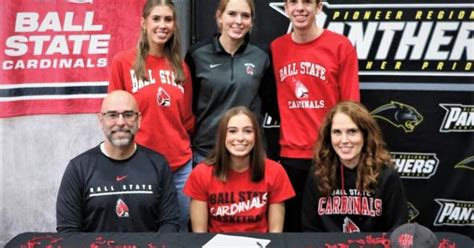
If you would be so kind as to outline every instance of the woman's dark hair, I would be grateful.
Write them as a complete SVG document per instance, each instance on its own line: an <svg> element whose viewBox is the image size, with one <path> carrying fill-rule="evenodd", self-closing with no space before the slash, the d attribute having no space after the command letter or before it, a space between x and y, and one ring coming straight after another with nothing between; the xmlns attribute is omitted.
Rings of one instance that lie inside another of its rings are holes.
<svg viewBox="0 0 474 248"><path fill-rule="evenodd" d="M317 187L323 195L329 195L336 186L336 171L340 162L331 142L331 133L333 118L338 113L346 114L357 126L363 134L363 145L360 158L357 165L357 174L356 185L357 189L372 191L377 184L381 172L384 166L394 166L384 141L380 129L376 121L362 104L350 101L340 102L327 113L324 121L320 129L318 140L314 150L314 174L318 179Z"/></svg>
<svg viewBox="0 0 474 248"><path fill-rule="evenodd" d="M227 132L227 127L230 120L234 116L242 114L247 116L251 121L253 129L255 135L254 140L254 146L250 154L250 164L251 180L254 182L258 182L262 180L264 176L264 163L266 155L263 145L262 135L256 117L248 108L241 106L230 109L224 113L218 124L216 142L215 147L208 157L203 162L206 164L215 166L214 174L220 181L226 181L230 167L230 154L226 147L225 143Z"/></svg>

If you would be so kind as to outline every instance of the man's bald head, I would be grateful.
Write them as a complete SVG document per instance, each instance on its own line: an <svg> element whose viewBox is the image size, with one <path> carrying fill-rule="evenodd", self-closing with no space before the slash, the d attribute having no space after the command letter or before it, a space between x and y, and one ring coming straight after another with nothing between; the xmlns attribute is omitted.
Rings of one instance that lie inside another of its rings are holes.
<svg viewBox="0 0 474 248"><path fill-rule="evenodd" d="M122 90L118 90L110 93L105 97L102 103L101 112L98 116L104 133L107 139L105 142L110 149L116 149L124 150L131 149L134 145L134 138L140 126L141 116L138 110L138 105L132 94Z"/></svg>
<svg viewBox="0 0 474 248"><path fill-rule="evenodd" d="M134 97L129 92L121 90L117 90L108 94L103 100L101 110L102 113L109 111L113 111L122 112L128 110L138 111L138 105Z"/></svg>

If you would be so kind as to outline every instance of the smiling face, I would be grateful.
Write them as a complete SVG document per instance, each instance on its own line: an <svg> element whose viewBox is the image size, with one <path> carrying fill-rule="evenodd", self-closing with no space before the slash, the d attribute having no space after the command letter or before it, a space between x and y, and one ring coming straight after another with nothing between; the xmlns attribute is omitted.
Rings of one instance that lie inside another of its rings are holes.
<svg viewBox="0 0 474 248"><path fill-rule="evenodd" d="M168 6L164 5L156 5L152 10L148 16L144 20L142 17L142 27L146 32L147 36L148 44L150 44L150 51L153 52L157 50L161 51L161 50L174 33L176 29L176 22L174 13L173 9Z"/></svg>
<svg viewBox="0 0 474 248"><path fill-rule="evenodd" d="M308 30L315 27L316 16L322 9L322 2L315 0L285 0L285 12L293 25L293 29L298 30Z"/></svg>
<svg viewBox="0 0 474 248"><path fill-rule="evenodd" d="M334 115L332 122L331 129L331 142L332 146L339 158L342 164L350 168L354 168L359 161L364 142L363 134L358 127L348 115L340 112L339 112Z"/></svg>
<svg viewBox="0 0 474 248"><path fill-rule="evenodd" d="M242 40L245 36L250 30L253 24L252 19L253 15L252 10L248 2L243 0L229 0L226 5L223 11L217 10L216 16L217 22L223 37L227 40Z"/></svg>
<svg viewBox="0 0 474 248"><path fill-rule="evenodd" d="M255 132L251 121L249 117L242 113L234 116L230 118L227 127L225 141L225 145L227 149L230 154L231 159L239 159L237 160L245 159L249 159L251 151L254 147L255 143Z"/></svg>
<svg viewBox="0 0 474 248"><path fill-rule="evenodd" d="M105 142L116 148L125 149L133 145L134 138L140 126L141 116L138 112L138 107L136 102L132 95L127 92L121 91L115 91L111 93L104 99L99 117L103 132L107 139Z"/></svg>

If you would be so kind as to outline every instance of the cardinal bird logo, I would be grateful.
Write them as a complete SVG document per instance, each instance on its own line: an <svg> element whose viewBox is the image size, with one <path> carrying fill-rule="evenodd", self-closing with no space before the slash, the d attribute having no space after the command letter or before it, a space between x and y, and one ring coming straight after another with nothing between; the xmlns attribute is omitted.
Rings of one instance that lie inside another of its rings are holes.
<svg viewBox="0 0 474 248"><path fill-rule="evenodd" d="M349 218L346 216L344 220L343 229L343 233L351 233L360 232L360 228Z"/></svg>
<svg viewBox="0 0 474 248"><path fill-rule="evenodd" d="M116 213L119 218L125 218L129 217L129 209L125 202L121 199L120 198L117 200L116 207Z"/></svg>
<svg viewBox="0 0 474 248"><path fill-rule="evenodd" d="M298 81L295 82L295 94L297 98L301 99L308 98L309 96L309 92L308 90L302 82L298 80Z"/></svg>
<svg viewBox="0 0 474 248"><path fill-rule="evenodd" d="M165 107L169 107L171 104L171 98L170 96L163 88L159 87L157 94L157 101L158 105Z"/></svg>

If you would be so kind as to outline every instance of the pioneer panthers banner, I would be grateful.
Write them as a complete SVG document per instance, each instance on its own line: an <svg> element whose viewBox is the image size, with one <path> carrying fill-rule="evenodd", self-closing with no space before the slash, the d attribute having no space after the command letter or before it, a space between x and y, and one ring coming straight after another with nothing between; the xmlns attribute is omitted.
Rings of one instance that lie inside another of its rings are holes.
<svg viewBox="0 0 474 248"><path fill-rule="evenodd" d="M85 0L8 0L1 3L1 39L0 109L0 117L6 117L36 114L81 113L98 112L100 102L106 91L110 61L111 57L119 51L131 47L136 43L143 1Z"/></svg>
<svg viewBox="0 0 474 248"><path fill-rule="evenodd" d="M367 106L382 128L384 136L407 192L409 204L410 222L418 222L436 231L449 231L462 233L474 238L474 47L474 4L470 1L392 1L330 0L323 3L323 12L316 17L319 25L347 36L356 48L359 62L362 102ZM275 38L293 30L285 13L283 1L257 0L256 5L256 22L250 38L254 43L266 46ZM217 0L197 3L195 32L193 36L196 43L217 33L214 15ZM272 148L269 154L275 158L278 153L278 120L267 115L263 124Z"/></svg>

